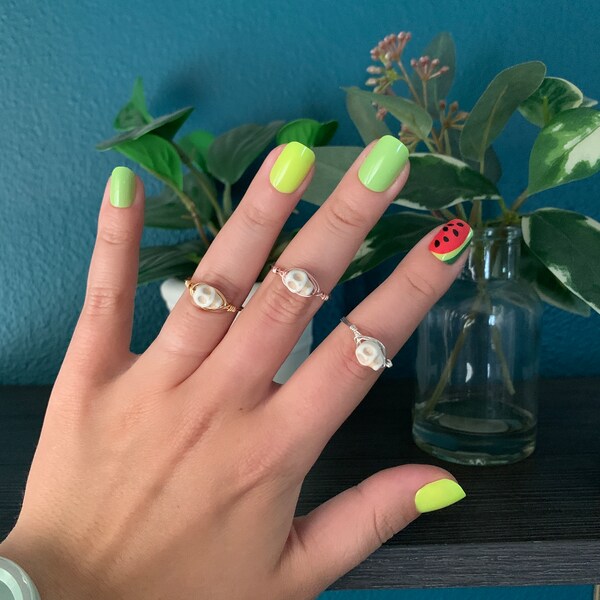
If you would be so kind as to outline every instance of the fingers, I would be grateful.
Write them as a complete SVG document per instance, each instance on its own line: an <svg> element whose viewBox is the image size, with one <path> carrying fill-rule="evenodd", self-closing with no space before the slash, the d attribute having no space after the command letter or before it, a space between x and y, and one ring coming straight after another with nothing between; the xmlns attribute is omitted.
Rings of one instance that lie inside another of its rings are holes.
<svg viewBox="0 0 600 600"><path fill-rule="evenodd" d="M272 151L260 168L243 199L210 246L191 278L193 282L205 282L221 291L227 300L235 306L240 307L258 276L281 229L310 181L314 156L313 151L295 141ZM171 386L189 377L219 342L236 316L231 312L210 312L201 310L195 305L187 289L176 304L155 340L140 359L140 363L161 364L162 385Z"/></svg>
<svg viewBox="0 0 600 600"><path fill-rule="evenodd" d="M289 582L294 592L301 589L308 597L320 592L366 558L396 533L403 529L423 512L428 512L446 507L465 497L465 492L448 472L437 467L426 465L403 465L378 472L357 485L339 494L315 509L307 515L295 519L289 544L281 560L282 579Z"/></svg>
<svg viewBox="0 0 600 600"><path fill-rule="evenodd" d="M305 454L308 468L316 459L329 439L362 399L382 372L358 363L353 332L348 326L340 323L309 357L269 402L265 409L271 417L287 423L285 434L287 440L292 437ZM383 343L387 351L387 358L392 358L406 341L431 307L446 291L460 272L467 257L466 249L472 234L468 224L461 222L465 232L457 241L464 238L463 253L453 264L446 264L434 256L433 252L445 247L435 247L435 240L446 235L445 227L452 231L452 226L444 225L424 236L406 256L388 278L352 311L347 317L362 335L373 337ZM457 256L450 256L450 260L455 260Z"/></svg>
<svg viewBox="0 0 600 600"><path fill-rule="evenodd" d="M321 289L327 293L333 288L355 255L363 240L403 186L409 174L408 152L403 144L391 136L387 136L370 145L362 152L329 198L294 238L278 260L278 265L287 269L298 268L305 270L314 276ZM269 384L285 358L289 353L322 302L318 297L303 297L290 292L278 274L270 273L211 357L217 362L225 357L231 360L237 376L250 385ZM248 361L247 357L256 353L259 348L261 361Z"/></svg>
<svg viewBox="0 0 600 600"><path fill-rule="evenodd" d="M109 378L128 366L133 356L129 349L131 338L139 258L139 248L144 218L144 187L140 179L127 167L115 167L107 183L99 212L97 236L89 268L85 300L61 369L77 373L87 379L92 377ZM72 364L73 370L64 364Z"/></svg>

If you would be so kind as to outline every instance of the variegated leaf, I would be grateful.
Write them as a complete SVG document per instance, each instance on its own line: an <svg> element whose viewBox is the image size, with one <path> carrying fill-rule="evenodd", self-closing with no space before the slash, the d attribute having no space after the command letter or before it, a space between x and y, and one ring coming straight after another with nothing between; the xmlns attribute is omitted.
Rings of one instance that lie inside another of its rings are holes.
<svg viewBox="0 0 600 600"><path fill-rule="evenodd" d="M588 177L600 170L600 112L593 109L580 107L559 113L539 134L532 149L529 164L529 178L528 191L529 195L576 180Z"/></svg>
<svg viewBox="0 0 600 600"><path fill-rule="evenodd" d="M495 185L485 177L460 160L446 155L427 153L412 153L410 157L410 175L398 198L393 201L397 204L419 210L437 210L448 207L467 200L499 199L500 195Z"/></svg>
<svg viewBox="0 0 600 600"><path fill-rule="evenodd" d="M579 88L565 79L553 77L546 77L538 89L518 107L519 112L530 122L540 127L547 125L551 119L561 112L570 109L580 106L583 100L583 94Z"/></svg>
<svg viewBox="0 0 600 600"><path fill-rule="evenodd" d="M523 239L535 255L554 275L562 284L600 314L600 264L598 260L600 253L600 223L591 218L572 211L550 208L544 208L522 218Z"/></svg>

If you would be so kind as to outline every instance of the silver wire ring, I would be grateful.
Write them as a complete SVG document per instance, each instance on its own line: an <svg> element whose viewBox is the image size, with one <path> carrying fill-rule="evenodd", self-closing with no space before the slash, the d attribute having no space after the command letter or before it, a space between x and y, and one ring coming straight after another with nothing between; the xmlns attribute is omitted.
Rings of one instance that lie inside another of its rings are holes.
<svg viewBox="0 0 600 600"><path fill-rule="evenodd" d="M392 361L386 358L386 349L383 343L375 338L361 334L355 325L348 321L347 317L341 317L341 322L348 326L354 334L354 340L356 345L355 354L360 365L367 366L376 371L387 367L388 368L392 366Z"/></svg>

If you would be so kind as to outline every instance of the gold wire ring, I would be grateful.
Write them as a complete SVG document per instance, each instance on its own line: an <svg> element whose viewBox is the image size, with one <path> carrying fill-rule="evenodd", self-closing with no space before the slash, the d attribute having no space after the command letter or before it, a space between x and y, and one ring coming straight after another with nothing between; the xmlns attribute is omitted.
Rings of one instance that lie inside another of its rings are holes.
<svg viewBox="0 0 600 600"><path fill-rule="evenodd" d="M315 278L309 273L303 269L297 268L285 269L275 265L271 267L271 272L279 274L285 286L290 292L303 297L310 297L315 296L324 301L329 300L329 295L323 292Z"/></svg>
<svg viewBox="0 0 600 600"><path fill-rule="evenodd" d="M213 286L205 282L194 282L190 279L186 279L185 284L189 291L194 305L202 310L210 312L237 312L241 311L243 307L239 308L233 305L227 300L222 292Z"/></svg>

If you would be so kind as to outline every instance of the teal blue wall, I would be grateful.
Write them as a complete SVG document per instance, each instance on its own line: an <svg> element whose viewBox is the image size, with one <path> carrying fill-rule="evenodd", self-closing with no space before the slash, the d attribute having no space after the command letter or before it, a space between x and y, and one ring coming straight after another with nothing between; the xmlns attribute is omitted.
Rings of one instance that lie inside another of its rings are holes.
<svg viewBox="0 0 600 600"><path fill-rule="evenodd" d="M94 241L100 196L111 169L122 160L118 154L95 152L94 144L110 135L114 113L128 96L135 75L144 76L151 113L158 115L189 104L198 107L183 131L201 127L219 133L237 124L309 116L319 119L339 119L341 126L334 143L358 143L358 137L345 113L342 86L363 84L370 48L387 33L410 29L414 36L406 54L414 57L439 30L452 31L458 48L458 73L451 95L469 109L492 77L501 69L525 60L542 59L551 75L565 77L580 86L588 96L600 98L600 71L597 66L597 24L600 13L597 2L444 0L437 2L393 2L304 0L300 2L221 0L217 2L140 0L92 2L88 0L3 0L0 7L0 182L0 384L50 383L57 374L83 300L87 271ZM585 319L547 308L544 316L543 373L555 375L600 374L600 315ZM516 116L495 146L505 168L500 190L513 199L526 184L527 156L536 130ZM155 283L138 289L132 350L141 353L156 335L167 314ZM545 203L582 211L598 219L599 177L544 193L530 201L532 209ZM355 304L390 265L336 293L336 303L317 317L318 340L333 326L336 310ZM189 238L191 233L145 231L142 245L174 242ZM394 375L410 375L413 346L407 344ZM391 599L391 595L340 595L345 598ZM430 592L418 598L453 597L450 592Z"/></svg>

